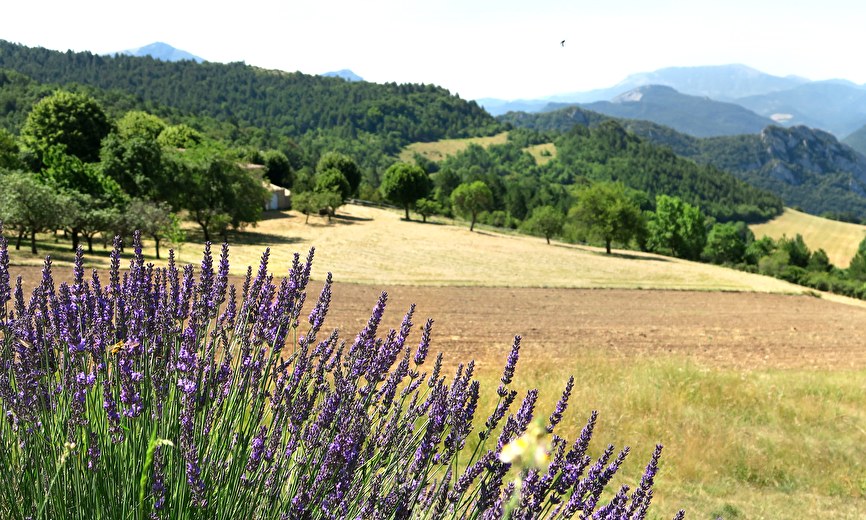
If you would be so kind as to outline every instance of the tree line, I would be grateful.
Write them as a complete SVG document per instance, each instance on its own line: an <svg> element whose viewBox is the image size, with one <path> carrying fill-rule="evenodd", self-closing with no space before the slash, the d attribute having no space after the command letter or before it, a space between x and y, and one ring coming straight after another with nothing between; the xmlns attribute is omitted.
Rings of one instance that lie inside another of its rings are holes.
<svg viewBox="0 0 866 520"><path fill-rule="evenodd" d="M260 220L262 207L268 195L262 176L243 166L247 163L262 164L270 175L291 181L292 171L287 157L279 151L229 147L211 140L187 125L169 125L156 116L140 111L130 111L117 120L109 116L98 101L81 93L58 91L36 103L28 114L17 138L5 130L0 130L0 189L5 194L0 203L0 220L17 234L16 248L20 248L23 238L30 238L31 253L37 254L36 233L63 230L71 239L74 250L84 238L91 252L96 234L129 236L136 229L155 240L157 258L161 241L180 242L183 238L178 216L181 211L199 225L206 241L217 235L226 236L229 229L238 229Z"/></svg>

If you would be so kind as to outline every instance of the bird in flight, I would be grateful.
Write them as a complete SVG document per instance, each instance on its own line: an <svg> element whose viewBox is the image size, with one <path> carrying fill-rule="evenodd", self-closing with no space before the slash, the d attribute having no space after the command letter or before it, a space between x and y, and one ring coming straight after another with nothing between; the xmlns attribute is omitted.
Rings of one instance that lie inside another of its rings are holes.
<svg viewBox="0 0 866 520"><path fill-rule="evenodd" d="M565 41L566 40L562 40L561 42L561 46L564 47Z"/></svg>

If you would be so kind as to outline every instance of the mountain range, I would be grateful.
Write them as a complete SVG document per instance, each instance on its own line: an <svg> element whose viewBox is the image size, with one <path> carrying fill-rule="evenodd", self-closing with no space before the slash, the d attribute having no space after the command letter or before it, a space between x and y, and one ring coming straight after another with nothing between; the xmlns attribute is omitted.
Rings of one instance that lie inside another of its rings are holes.
<svg viewBox="0 0 866 520"><path fill-rule="evenodd" d="M579 105L583 108L611 116L624 118L649 120L667 126L696 137L709 137L719 135L731 135L760 133L763 128L774 123L772 119L761 116L752 111L737 104L717 101L704 97L683 94L668 86L646 85L629 91L614 98L610 101L599 101ZM562 105L550 103L546 109L555 108Z"/></svg>
<svg viewBox="0 0 866 520"><path fill-rule="evenodd" d="M673 127L695 136L730 135L730 121L748 118L757 121L756 116L785 127L804 125L830 132L839 137L846 137L866 125L866 86L840 79L816 81L797 76L774 76L740 64L693 67L673 67L630 75L612 87L582 92L571 92L534 99L510 101L484 97L476 101L495 116L511 111L540 112L560 109L566 106L577 105L614 116L646 119ZM668 91L667 100L655 99L651 108L646 100L641 106L620 102L648 95L645 89L649 86L668 87L685 96L692 96L727 104L726 111L720 104L711 110L701 110L696 120L685 124L697 104L687 97L675 97ZM735 111L731 105L738 105L753 112L751 116ZM712 124L706 125L708 117Z"/></svg>
<svg viewBox="0 0 866 520"><path fill-rule="evenodd" d="M155 42L147 45L115 52L116 53L109 53L113 55L117 54L128 55L139 57L148 56L165 61L173 61L192 60L199 63L206 61L205 59L183 50L174 47L168 44L161 42Z"/></svg>

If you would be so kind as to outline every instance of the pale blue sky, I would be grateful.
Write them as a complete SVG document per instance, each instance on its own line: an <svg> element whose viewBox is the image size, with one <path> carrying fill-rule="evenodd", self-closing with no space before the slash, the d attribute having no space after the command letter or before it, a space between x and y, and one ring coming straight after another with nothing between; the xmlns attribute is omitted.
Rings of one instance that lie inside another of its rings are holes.
<svg viewBox="0 0 866 520"><path fill-rule="evenodd" d="M0 20L0 38L33 46L103 53L162 41L213 61L240 61L268 68L318 73L347 67L370 81L422 82L439 84L464 97L525 98L610 86L632 73L664 67L742 63L774 75L796 74L814 79L844 78L860 83L866 82L866 66L862 57L866 35L866 1L840 0L771 0L553 1L469 0L360 2L339 0L298 2L266 0L194 2L155 0L134 3L102 0L63 1L47 0L40 2L5 2Z"/></svg>

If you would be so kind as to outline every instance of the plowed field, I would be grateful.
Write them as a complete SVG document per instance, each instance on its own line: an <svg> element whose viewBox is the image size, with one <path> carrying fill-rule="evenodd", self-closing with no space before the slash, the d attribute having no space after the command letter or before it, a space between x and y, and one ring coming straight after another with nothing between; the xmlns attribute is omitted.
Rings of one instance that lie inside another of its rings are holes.
<svg viewBox="0 0 866 520"><path fill-rule="evenodd" d="M494 362L498 366L516 333L523 336L523 359L562 360L588 349L620 357L672 354L689 357L709 367L747 369L801 368L845 369L866 367L865 308L805 296L755 293L604 289L388 286L335 283L327 328L338 327L349 341L363 327L380 292L387 291L390 297L383 326L397 328L410 303L416 303L416 329L429 317L435 318L433 352L443 351L449 361L477 360L483 368ZM22 275L27 294L42 276L36 267L12 267L12 276ZM309 310L322 284L314 281L309 288L307 306ZM57 269L58 278L69 280L69 268ZM232 276L232 282L239 286L243 280Z"/></svg>

